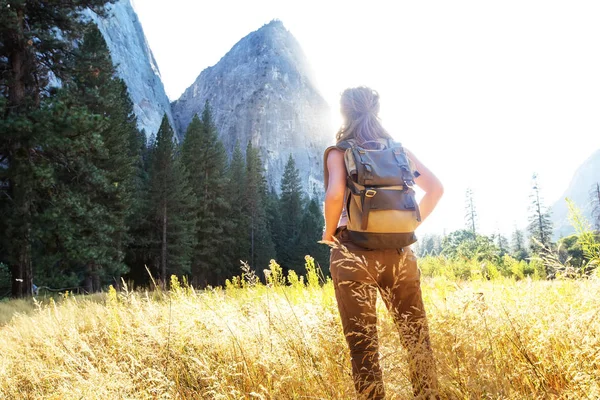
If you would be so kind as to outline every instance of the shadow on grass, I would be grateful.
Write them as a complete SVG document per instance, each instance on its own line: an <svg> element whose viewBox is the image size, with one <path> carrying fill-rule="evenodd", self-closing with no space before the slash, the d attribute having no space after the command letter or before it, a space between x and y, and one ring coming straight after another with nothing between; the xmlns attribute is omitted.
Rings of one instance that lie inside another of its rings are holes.
<svg viewBox="0 0 600 400"><path fill-rule="evenodd" d="M28 315L36 312L39 307L43 305L47 305L52 298L58 306L65 298L64 294L60 293L48 294L22 299L12 299L8 298L0 299L0 327L10 323L14 316L23 314ZM106 297L105 293L96 293L89 295L77 295L73 296L69 294L68 298L81 298L86 300L100 303L104 302Z"/></svg>

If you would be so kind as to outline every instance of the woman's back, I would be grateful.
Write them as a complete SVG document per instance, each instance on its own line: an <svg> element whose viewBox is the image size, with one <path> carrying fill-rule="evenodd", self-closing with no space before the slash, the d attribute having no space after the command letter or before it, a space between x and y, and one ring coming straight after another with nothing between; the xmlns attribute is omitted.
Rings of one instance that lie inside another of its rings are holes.
<svg viewBox="0 0 600 400"><path fill-rule="evenodd" d="M345 207L351 199L351 181L347 169L343 150L331 147L324 156L326 169L325 222L323 240L331 244L330 269L343 328L351 353L353 376L355 387L361 398L383 399L385 395L378 353L376 303L378 290L398 325L402 339L409 353L411 382L416 396L436 397L437 383L420 286L420 276L415 255L409 247L381 249L365 249L351 239L348 229L348 211ZM378 120L379 96L373 90L364 87L346 90L342 95L341 108L344 124L336 136L338 146L349 140L367 148L377 143L388 143L393 140ZM413 181L426 192L419 204L421 211L421 221L427 218L444 192L441 183L411 152L405 151L416 177ZM361 195L357 197L362 203L363 212L366 204L365 197L377 195L363 186Z"/></svg>

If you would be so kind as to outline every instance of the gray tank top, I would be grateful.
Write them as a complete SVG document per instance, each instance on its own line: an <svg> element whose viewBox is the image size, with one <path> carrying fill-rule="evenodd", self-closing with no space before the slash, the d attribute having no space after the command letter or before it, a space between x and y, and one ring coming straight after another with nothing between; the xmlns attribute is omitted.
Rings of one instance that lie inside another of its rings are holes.
<svg viewBox="0 0 600 400"><path fill-rule="evenodd" d="M346 206L347 202L344 200L344 201L342 212L338 223L338 227L345 226L347 225L348 215L347 209ZM348 194L348 190L347 188L345 194L344 199L346 199L349 193Z"/></svg>

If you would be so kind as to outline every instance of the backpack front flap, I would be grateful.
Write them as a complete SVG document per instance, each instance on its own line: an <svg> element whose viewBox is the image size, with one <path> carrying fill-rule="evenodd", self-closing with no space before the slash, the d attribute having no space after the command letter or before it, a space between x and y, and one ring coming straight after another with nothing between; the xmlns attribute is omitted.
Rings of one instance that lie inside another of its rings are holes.
<svg viewBox="0 0 600 400"><path fill-rule="evenodd" d="M393 146L380 150L369 150L357 146L353 146L346 151L346 164L348 169L348 173L352 176L351 171L355 173L355 181L361 185L370 186L382 186L405 185L410 187L414 185L414 176L408 159L401 145L394 144ZM354 166L348 165L354 163Z"/></svg>
<svg viewBox="0 0 600 400"><path fill-rule="evenodd" d="M346 205L348 212L348 228L350 239L355 243L363 247L376 249L387 248L399 248L407 246L415 242L416 238L414 232L420 221L420 216L414 190L410 187L414 184L414 175L408 159L402 147L395 143L390 147L380 150L367 150L354 145L345 151L345 161L348 174L347 185L350 190Z"/></svg>

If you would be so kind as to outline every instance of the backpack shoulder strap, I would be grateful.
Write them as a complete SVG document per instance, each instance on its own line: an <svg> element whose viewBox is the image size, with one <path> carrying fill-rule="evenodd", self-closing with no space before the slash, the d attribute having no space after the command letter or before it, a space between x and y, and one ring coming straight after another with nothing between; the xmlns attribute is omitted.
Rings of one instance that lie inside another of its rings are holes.
<svg viewBox="0 0 600 400"><path fill-rule="evenodd" d="M410 169L411 173L412 173L414 178L418 178L421 174L417 171L416 166L413 160L409 157L401 143L393 140L394 139L388 139L388 147L392 148L393 147L397 147L400 149L401 153L405 153Z"/></svg>
<svg viewBox="0 0 600 400"><path fill-rule="evenodd" d="M348 140L341 141L336 144L336 147L341 150L344 151L355 146L356 146L356 144L355 140L351 139L346 139Z"/></svg>
<svg viewBox="0 0 600 400"><path fill-rule="evenodd" d="M395 147L402 148L403 151L403 147L401 143L396 141L395 140L390 138L391 139L387 139L387 144L388 148L393 148Z"/></svg>
<svg viewBox="0 0 600 400"><path fill-rule="evenodd" d="M407 187L414 187L415 171L414 164L408 157L405 151L403 146L398 142L388 139L389 147L393 149L395 157L401 170L402 177Z"/></svg>

